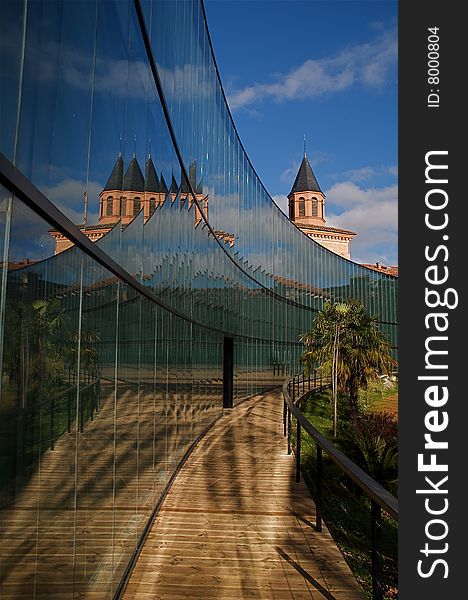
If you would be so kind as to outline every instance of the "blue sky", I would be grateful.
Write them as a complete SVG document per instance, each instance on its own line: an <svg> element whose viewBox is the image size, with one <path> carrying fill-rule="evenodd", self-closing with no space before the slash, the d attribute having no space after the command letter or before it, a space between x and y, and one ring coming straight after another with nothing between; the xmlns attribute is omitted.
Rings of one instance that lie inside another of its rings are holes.
<svg viewBox="0 0 468 600"><path fill-rule="evenodd" d="M352 260L397 265L397 3L381 1L237 0L204 0L208 23L221 78L241 140L258 174L275 201L285 210L289 193L303 154L303 137L305 133L307 153L320 185L327 197L326 212L328 224L358 232L351 246Z"/></svg>

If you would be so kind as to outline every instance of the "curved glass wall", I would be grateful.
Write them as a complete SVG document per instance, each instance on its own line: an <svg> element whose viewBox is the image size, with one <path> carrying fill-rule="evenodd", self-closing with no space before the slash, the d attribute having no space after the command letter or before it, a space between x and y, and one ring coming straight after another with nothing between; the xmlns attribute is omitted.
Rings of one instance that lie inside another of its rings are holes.
<svg viewBox="0 0 468 600"><path fill-rule="evenodd" d="M142 2L143 23L138 20L138 3L100 0L56 2L6 0L0 4L1 72L0 151L49 201L81 231L57 223L32 196L14 194L3 172L0 190L0 355L2 378L0 382L0 595L9 598L112 598L117 592L154 510L186 450L223 411L223 345L233 339L234 359L233 402L276 386L297 367L301 346L298 341L325 300L360 299L376 314L396 347L396 280L348 261L309 240L279 211L259 181L239 141L220 84L200 2ZM95 248L70 243L81 235L95 241Z"/></svg>
<svg viewBox="0 0 468 600"><path fill-rule="evenodd" d="M199 182L205 196L209 197L208 220L215 230L233 233L236 243L227 248L236 259L247 259L254 269L259 266L257 280L285 297L294 298L302 305L320 308L324 299L339 301L349 298L359 298L373 314L379 315L384 328L396 347L396 306L397 280L343 258L312 241L290 222L274 203L257 176L240 142L221 86L205 20L203 6L197 2L143 3L153 54L157 65L176 138L186 165L196 164L200 174ZM184 39L183 43L167 43L165 34L169 30L170 40Z"/></svg>

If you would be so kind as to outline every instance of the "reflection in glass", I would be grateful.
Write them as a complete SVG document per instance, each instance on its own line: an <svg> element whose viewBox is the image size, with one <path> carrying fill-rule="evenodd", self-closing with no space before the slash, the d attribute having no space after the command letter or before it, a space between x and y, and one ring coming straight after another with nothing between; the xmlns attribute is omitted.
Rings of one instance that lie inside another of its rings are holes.
<svg viewBox="0 0 468 600"><path fill-rule="evenodd" d="M2 188L0 195L0 241L2 245L0 292L0 357L1 361L0 444L1 572L0 595L29 598L86 597L112 598L136 549L153 510L185 452L223 410L223 349L226 335L234 340L233 403L279 384L298 368L299 340L324 302L360 298L377 316L396 347L396 279L362 267L336 255L307 238L277 208L259 180L237 136L217 74L201 4L196 0L143 2L145 18L174 133L182 158L180 162L149 65L133 2L36 2L2 2L0 12L2 65L1 150L86 236L127 272L119 277L72 244L68 237ZM310 210L304 202L289 206L298 216L317 215L317 203Z"/></svg>

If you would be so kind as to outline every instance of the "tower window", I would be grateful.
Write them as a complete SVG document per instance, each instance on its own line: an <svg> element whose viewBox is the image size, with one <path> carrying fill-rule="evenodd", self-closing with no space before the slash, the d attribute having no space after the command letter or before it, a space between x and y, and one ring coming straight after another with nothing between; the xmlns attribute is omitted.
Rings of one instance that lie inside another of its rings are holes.
<svg viewBox="0 0 468 600"><path fill-rule="evenodd" d="M298 207L298 217L304 217L305 215L305 199L302 197L299 198Z"/></svg>
<svg viewBox="0 0 468 600"><path fill-rule="evenodd" d="M109 216L113 215L113 197L109 197L108 196L107 201L106 215Z"/></svg>
<svg viewBox="0 0 468 600"><path fill-rule="evenodd" d="M312 216L317 217L318 215L318 201L316 197L312 198Z"/></svg>
<svg viewBox="0 0 468 600"><path fill-rule="evenodd" d="M156 202L155 198L150 198L149 205L149 210L150 216L155 210L156 206Z"/></svg>
<svg viewBox="0 0 468 600"><path fill-rule="evenodd" d="M124 216L126 215L126 210L127 200L124 196L122 199L121 197L121 215Z"/></svg>
<svg viewBox="0 0 468 600"><path fill-rule="evenodd" d="M133 214L134 216L137 215L141 208L141 202L140 198L135 198L134 201L134 207Z"/></svg>

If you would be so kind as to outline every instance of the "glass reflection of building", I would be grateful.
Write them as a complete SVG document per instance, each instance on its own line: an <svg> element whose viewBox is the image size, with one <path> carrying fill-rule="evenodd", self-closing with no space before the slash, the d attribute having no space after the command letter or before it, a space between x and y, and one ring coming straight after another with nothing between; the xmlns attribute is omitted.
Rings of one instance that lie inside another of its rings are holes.
<svg viewBox="0 0 468 600"><path fill-rule="evenodd" d="M124 175L124 162L120 153L105 186L99 195L99 215L97 224L85 224L78 226L93 243L108 233L118 222L125 228L142 210L145 223L167 198L172 202L178 201L182 206L186 201L189 208L195 203L185 178L181 176L182 183L179 190L177 183L173 177L169 190L162 174L158 177L151 156L147 157L144 176L142 172L136 156L133 156ZM194 208L196 225L202 218L202 211L208 218L208 197L203 198L201 186L196 184L196 163L192 163L189 170L189 179L197 201ZM51 229L50 232L55 241L55 254L70 248L73 244L66 235L55 229Z"/></svg>
<svg viewBox="0 0 468 600"><path fill-rule="evenodd" d="M259 180L239 140L219 80L201 3L194 1L141 3L146 28L141 27L134 2L60 2L6 0L0 4L1 71L0 138L1 161L0 232L1 241L0 350L1 371L0 438L1 597L29 598L113 598L118 592L154 510L185 452L231 400L222 375L226 349L233 345L233 403L276 385L298 367L299 339L325 301L359 297L375 315L396 346L396 279L345 260L308 239L278 210ZM56 254L51 231L76 243ZM92 228L97 228L96 244L85 245ZM150 58L145 47L145 30L149 33ZM142 171L136 157L147 157ZM120 139L121 157L114 158Z"/></svg>

